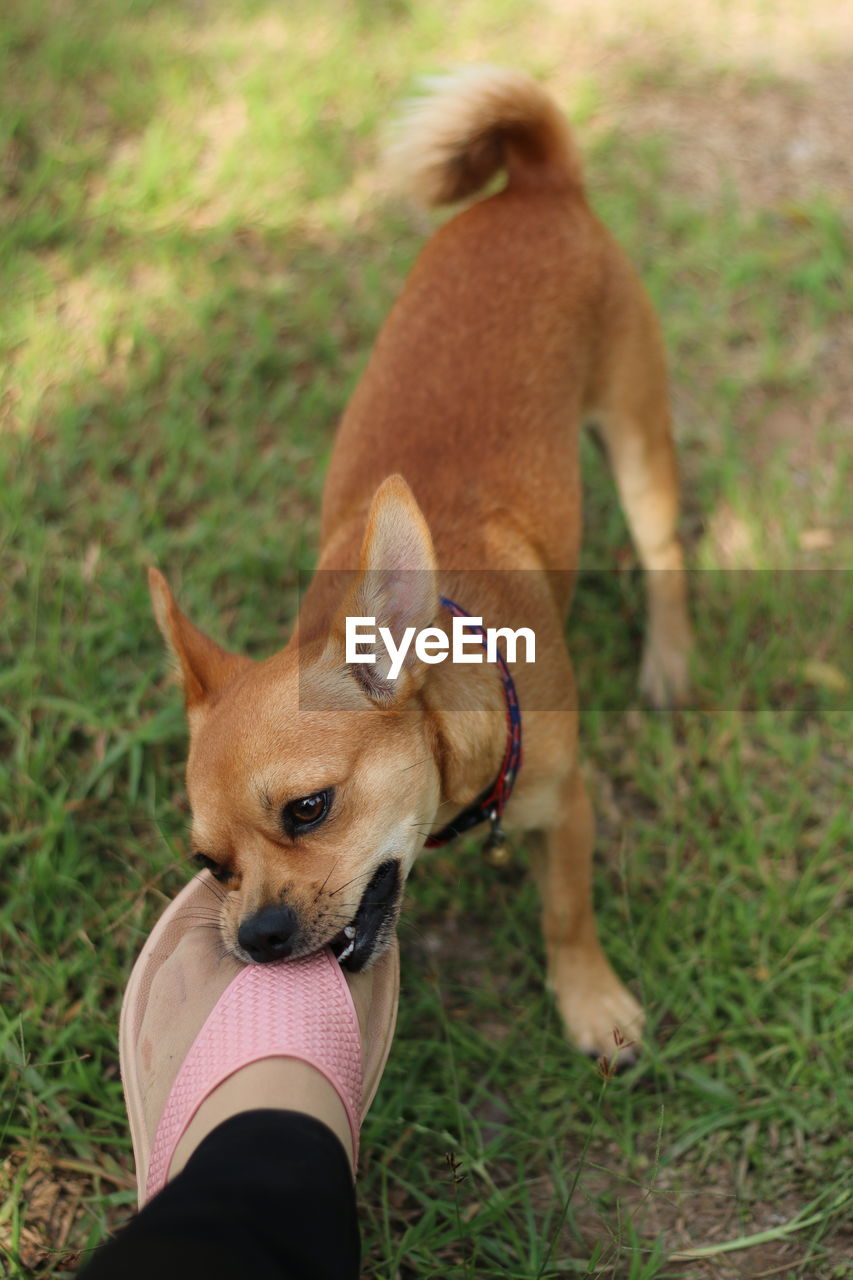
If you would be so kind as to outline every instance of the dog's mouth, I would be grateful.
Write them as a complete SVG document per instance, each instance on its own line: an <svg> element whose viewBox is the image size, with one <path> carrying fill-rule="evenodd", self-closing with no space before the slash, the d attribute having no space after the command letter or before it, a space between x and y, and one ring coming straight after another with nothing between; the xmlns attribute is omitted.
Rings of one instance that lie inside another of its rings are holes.
<svg viewBox="0 0 853 1280"><path fill-rule="evenodd" d="M398 900L401 879L399 861L390 860L381 864L370 879L353 920L331 940L330 945L340 964L350 972L358 972L367 966L378 949L389 940Z"/></svg>

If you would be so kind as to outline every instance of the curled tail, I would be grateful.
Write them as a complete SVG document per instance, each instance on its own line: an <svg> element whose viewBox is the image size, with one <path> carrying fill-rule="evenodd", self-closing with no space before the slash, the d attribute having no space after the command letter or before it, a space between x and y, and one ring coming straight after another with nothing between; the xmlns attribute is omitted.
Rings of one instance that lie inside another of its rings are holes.
<svg viewBox="0 0 853 1280"><path fill-rule="evenodd" d="M582 179L581 163L568 124L552 98L523 72L484 65L424 81L425 94L410 101L393 126L386 160L398 186L427 206L449 204L476 193L498 170L506 169L509 189L581 190Z"/></svg>

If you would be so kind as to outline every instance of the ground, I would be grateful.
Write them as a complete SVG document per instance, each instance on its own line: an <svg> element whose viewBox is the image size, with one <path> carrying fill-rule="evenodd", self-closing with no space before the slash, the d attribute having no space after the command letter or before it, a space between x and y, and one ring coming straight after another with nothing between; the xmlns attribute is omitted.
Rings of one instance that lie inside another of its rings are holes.
<svg viewBox="0 0 853 1280"><path fill-rule="evenodd" d="M198 622L230 646L263 655L279 645L294 617L300 574L313 564L323 467L336 421L386 310L432 222L388 196L378 162L378 138L389 108L418 73L472 61L510 62L537 74L566 104L585 153L591 199L638 264L661 314L670 355L699 656L694 704L678 716L651 716L634 697L643 608L633 555L601 458L586 446L586 557L568 632L583 702L583 748L598 819L596 899L608 953L648 1008L653 1033L639 1068L617 1077L571 1054L543 986L537 902L521 847L507 869L487 866L474 843L434 855L416 868L401 929L404 985L398 1038L366 1132L360 1189L366 1278L428 1277L840 1277L849 1273L849 1087L842 1065L849 1042L849 946L843 924L851 755L851 248L853 14L847 4L702 0L678 10L660 0L486 0L303 4L34 0L0 19L0 492L0 631L1 1075L0 1274L60 1278L131 1211L134 1182L117 1066L116 1015L127 970L157 912L187 876L183 719L146 598L144 566L159 563Z"/></svg>

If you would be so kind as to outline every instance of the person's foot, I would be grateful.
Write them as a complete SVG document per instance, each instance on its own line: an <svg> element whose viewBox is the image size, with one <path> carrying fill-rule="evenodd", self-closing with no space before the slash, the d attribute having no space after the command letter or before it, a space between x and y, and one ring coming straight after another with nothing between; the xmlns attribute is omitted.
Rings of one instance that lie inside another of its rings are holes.
<svg viewBox="0 0 853 1280"><path fill-rule="evenodd" d="M399 960L396 940L368 971L345 975L328 950L309 957L267 965L243 966L225 951L214 921L215 888L206 871L189 883L158 921L135 965L123 1001L120 1042L122 1072L136 1160L140 1205L181 1169L197 1146L218 1124L237 1112L262 1108L297 1110L315 1116L334 1130L355 1166L359 1126L376 1091L392 1041L399 984Z"/></svg>

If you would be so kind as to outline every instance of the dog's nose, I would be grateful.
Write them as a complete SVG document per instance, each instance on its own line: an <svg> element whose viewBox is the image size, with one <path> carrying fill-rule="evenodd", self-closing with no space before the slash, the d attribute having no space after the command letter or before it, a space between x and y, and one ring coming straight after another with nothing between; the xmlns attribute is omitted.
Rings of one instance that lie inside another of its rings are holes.
<svg viewBox="0 0 853 1280"><path fill-rule="evenodd" d="M272 905L263 908L242 922L238 931L238 943L255 963L265 963L285 958L292 951L292 940L297 928L297 916L288 906Z"/></svg>

